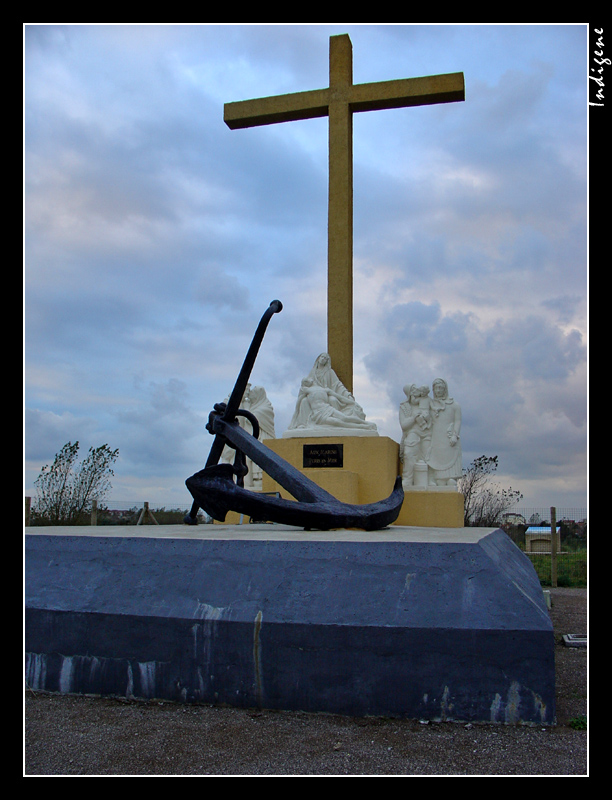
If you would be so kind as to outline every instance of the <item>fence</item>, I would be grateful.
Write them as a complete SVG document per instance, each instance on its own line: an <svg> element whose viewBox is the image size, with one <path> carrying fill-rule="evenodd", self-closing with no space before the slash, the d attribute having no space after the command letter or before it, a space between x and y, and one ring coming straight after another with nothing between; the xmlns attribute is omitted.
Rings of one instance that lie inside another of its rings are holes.
<svg viewBox="0 0 612 800"><path fill-rule="evenodd" d="M101 506L94 500L90 511L82 515L77 524L107 526L111 525L182 524L185 515L191 508L191 502L186 498L185 505L180 507L175 504L167 506L157 505L153 506L147 501L119 501L105 500ZM37 518L36 514L31 505L31 498L25 496L25 526L50 524ZM209 518L200 511L197 520L201 523L210 522Z"/></svg>
<svg viewBox="0 0 612 800"><path fill-rule="evenodd" d="M520 549L524 551L531 561L543 586L586 587L588 574L587 523L587 513L585 508L570 508L551 507L547 508L518 508L504 514L500 525Z"/></svg>
<svg viewBox="0 0 612 800"><path fill-rule="evenodd" d="M586 587L588 568L587 533L587 513L585 508L516 508L502 515L499 525L514 542L530 559L543 586L563 586ZM191 509L191 504L186 502L184 507L158 505L151 508L149 502L108 501L99 509L95 501L88 518L82 520L82 524L107 525L183 524L184 515ZM25 497L25 525L42 524L32 516L30 498ZM198 519L201 524L213 521L200 510Z"/></svg>

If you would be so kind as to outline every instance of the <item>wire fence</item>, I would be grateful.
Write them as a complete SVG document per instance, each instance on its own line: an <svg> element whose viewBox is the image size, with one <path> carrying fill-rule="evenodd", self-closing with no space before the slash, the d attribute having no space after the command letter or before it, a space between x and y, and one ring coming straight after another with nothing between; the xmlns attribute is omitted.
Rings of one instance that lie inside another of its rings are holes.
<svg viewBox="0 0 612 800"><path fill-rule="evenodd" d="M151 503L147 501L135 501L106 499L100 503L94 500L91 509L80 517L76 524L85 525L110 526L119 525L160 525L183 524L186 513L191 510L192 501L187 496L182 504L172 500L168 503ZM25 510L26 526L48 525L48 523L38 517L29 497L25 497ZM201 510L198 515L198 522L205 523L213 521Z"/></svg>
<svg viewBox="0 0 612 800"><path fill-rule="evenodd" d="M587 508L540 507L536 508L517 507L505 512L498 521L499 526L530 559L543 586L586 587L588 570L587 528ZM187 498L184 504L173 502L152 504L147 501L116 501L107 500L98 507L95 502L88 517L81 520L81 524L106 526L111 525L182 525L186 514L192 507ZM26 496L26 525L36 525L41 524L30 506L30 498ZM212 523L212 519L200 510L197 521L201 524Z"/></svg>
<svg viewBox="0 0 612 800"><path fill-rule="evenodd" d="M500 526L530 559L543 586L558 586L583 588L587 586L588 566L587 529L587 508L547 507L549 508L516 508L502 515Z"/></svg>

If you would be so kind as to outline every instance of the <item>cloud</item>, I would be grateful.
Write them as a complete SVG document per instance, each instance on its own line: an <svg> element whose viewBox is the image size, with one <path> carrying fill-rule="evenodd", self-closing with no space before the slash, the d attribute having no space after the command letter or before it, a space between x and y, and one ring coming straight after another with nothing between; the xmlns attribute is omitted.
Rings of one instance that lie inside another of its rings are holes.
<svg viewBox="0 0 612 800"><path fill-rule="evenodd" d="M136 381L132 406L115 412L117 427L117 435L121 440L121 470L127 474L134 474L143 477L153 475L175 475L177 467L185 472L185 478L193 471L204 466L205 457L198 450L204 440L206 418L192 408L186 385L174 378L163 383Z"/></svg>
<svg viewBox="0 0 612 800"><path fill-rule="evenodd" d="M58 414L52 412L29 408L25 412L25 457L27 462L43 465L44 460L52 461L54 455L69 441L80 441L88 450L96 434L98 426L97 421L91 417L79 417L69 412Z"/></svg>

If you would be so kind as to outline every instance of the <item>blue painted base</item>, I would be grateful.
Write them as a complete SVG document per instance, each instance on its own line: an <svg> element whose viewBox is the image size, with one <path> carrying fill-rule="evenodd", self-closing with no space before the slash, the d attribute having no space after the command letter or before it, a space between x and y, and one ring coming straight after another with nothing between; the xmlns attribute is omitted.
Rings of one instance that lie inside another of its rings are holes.
<svg viewBox="0 0 612 800"><path fill-rule="evenodd" d="M555 721L554 636L543 594L531 564L502 531L486 531L478 541L379 541L313 540L230 540L41 535L26 535L26 682L34 690L225 704L246 707L434 719L549 724Z"/></svg>

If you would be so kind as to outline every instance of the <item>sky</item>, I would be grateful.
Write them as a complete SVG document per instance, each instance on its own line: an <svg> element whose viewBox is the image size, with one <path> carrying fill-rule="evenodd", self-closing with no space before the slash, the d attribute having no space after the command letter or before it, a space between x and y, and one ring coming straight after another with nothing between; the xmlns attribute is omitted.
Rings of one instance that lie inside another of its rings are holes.
<svg viewBox="0 0 612 800"><path fill-rule="evenodd" d="M230 393L257 325L270 300L281 299L284 308L270 323L250 381L264 387L274 408L277 437L290 425L300 382L326 349L327 191L327 118L231 131L223 121L223 103L327 87L330 35L349 33L352 42L354 84L463 71L465 102L354 114L354 395L381 435L400 441L398 410L406 383L429 384L442 376L462 411L463 467L482 455L499 457L496 483L522 492L524 507L587 507L587 443L588 33L587 24L419 25L398 24L24 25L24 488L34 497L36 477L67 441L80 441L81 453L105 443L119 450L109 500L183 508L191 504L184 480L204 466L213 439L204 428L211 408Z"/></svg>

